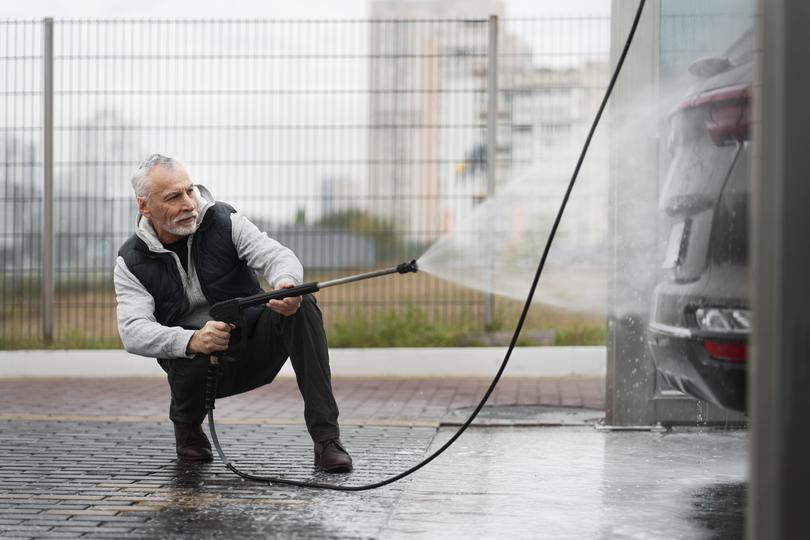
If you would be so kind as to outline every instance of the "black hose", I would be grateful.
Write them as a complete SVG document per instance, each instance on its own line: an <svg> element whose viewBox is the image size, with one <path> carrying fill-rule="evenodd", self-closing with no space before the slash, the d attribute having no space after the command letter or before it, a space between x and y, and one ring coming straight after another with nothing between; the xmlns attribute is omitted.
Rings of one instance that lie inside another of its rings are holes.
<svg viewBox="0 0 810 540"><path fill-rule="evenodd" d="M451 446L472 423L488 400L498 383L507 365L522 329L553 241L577 178L595 132L631 45L646 1L640 0L631 28L609 83L589 131L570 180L562 202L551 229L518 322L501 365L488 389L471 415L449 440L432 454L416 465L396 475L375 483L356 486L351 486L292 480L282 478L258 476L240 471L225 457L216 436L213 411L213 404L208 410L208 419L213 440L219 454L228 469L243 478L256 481L302 487L346 491L365 491L385 486L406 477L420 469L435 459Z"/></svg>

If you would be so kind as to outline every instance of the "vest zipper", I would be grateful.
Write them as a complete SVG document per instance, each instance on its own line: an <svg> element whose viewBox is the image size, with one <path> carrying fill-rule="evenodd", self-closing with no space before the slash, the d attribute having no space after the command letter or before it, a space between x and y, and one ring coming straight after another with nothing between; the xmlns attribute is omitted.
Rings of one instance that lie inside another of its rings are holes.
<svg viewBox="0 0 810 540"><path fill-rule="evenodd" d="M191 285L191 279L190 275L193 263L191 246L194 235L194 232L187 238L187 256L188 272L185 272L185 283L187 290Z"/></svg>

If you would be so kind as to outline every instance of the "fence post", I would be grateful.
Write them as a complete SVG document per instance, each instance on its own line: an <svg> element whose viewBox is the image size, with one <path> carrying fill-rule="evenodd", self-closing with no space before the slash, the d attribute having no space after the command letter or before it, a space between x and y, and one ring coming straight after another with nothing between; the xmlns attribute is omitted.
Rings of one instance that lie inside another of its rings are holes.
<svg viewBox="0 0 810 540"><path fill-rule="evenodd" d="M42 90L43 94L43 118L42 122L43 152L43 193L42 252L41 256L42 262L42 323L43 337L46 343L52 343L54 334L54 259L53 216L54 212L53 197L53 92L54 57L53 52L53 18L44 18L42 22L43 46L42 52L43 70Z"/></svg>
<svg viewBox="0 0 810 540"><path fill-rule="evenodd" d="M486 154L487 176L487 198L491 198L495 192L497 157L498 84L498 15L490 15L488 22L488 48L487 91L488 100L487 115L487 131ZM494 297L492 293L494 264L493 258L489 256L490 272L488 278L490 282L484 301L484 324L487 329L492 328L494 321Z"/></svg>

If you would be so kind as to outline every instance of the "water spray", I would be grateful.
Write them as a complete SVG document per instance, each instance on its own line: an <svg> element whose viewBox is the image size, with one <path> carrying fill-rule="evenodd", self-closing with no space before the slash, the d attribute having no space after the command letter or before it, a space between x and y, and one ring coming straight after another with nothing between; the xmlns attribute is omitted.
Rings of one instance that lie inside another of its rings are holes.
<svg viewBox="0 0 810 540"><path fill-rule="evenodd" d="M508 363L522 329L559 225L594 135L631 45L646 1L639 0L634 19L615 68L580 153L564 196L552 226L516 327L503 360L489 387L473 412L453 436L438 449L416 465L396 475L375 483L355 486L291 480L282 478L258 476L241 471L234 466L223 452L216 433L213 413L218 371L218 358L212 355L206 385L206 406L210 430L217 453L227 468L242 478L260 482L339 491L365 491L385 486L408 476L431 462L451 446L472 423L484 406L497 385ZM313 282L294 287L218 303L213 306L210 313L215 319L230 322L238 321L244 308L263 304L270 300L307 294L329 287L396 273L404 274L418 271L416 259L395 267L318 283Z"/></svg>

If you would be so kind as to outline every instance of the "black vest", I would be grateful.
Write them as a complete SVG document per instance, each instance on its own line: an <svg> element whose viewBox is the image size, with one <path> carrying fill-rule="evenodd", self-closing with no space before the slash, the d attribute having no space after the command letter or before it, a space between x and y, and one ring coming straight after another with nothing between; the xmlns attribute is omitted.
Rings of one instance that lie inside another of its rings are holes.
<svg viewBox="0 0 810 540"><path fill-rule="evenodd" d="M233 298L247 296L259 293L261 289L254 273L239 256L232 240L231 214L236 211L226 203L216 202L206 213L192 240L191 249L191 260L201 285L202 291L209 304ZM123 244L118 253L124 260L127 267L144 286L154 299L156 321L163 325L172 326L189 308L184 285L173 254L169 252L158 253L150 251L146 244L135 233Z"/></svg>

